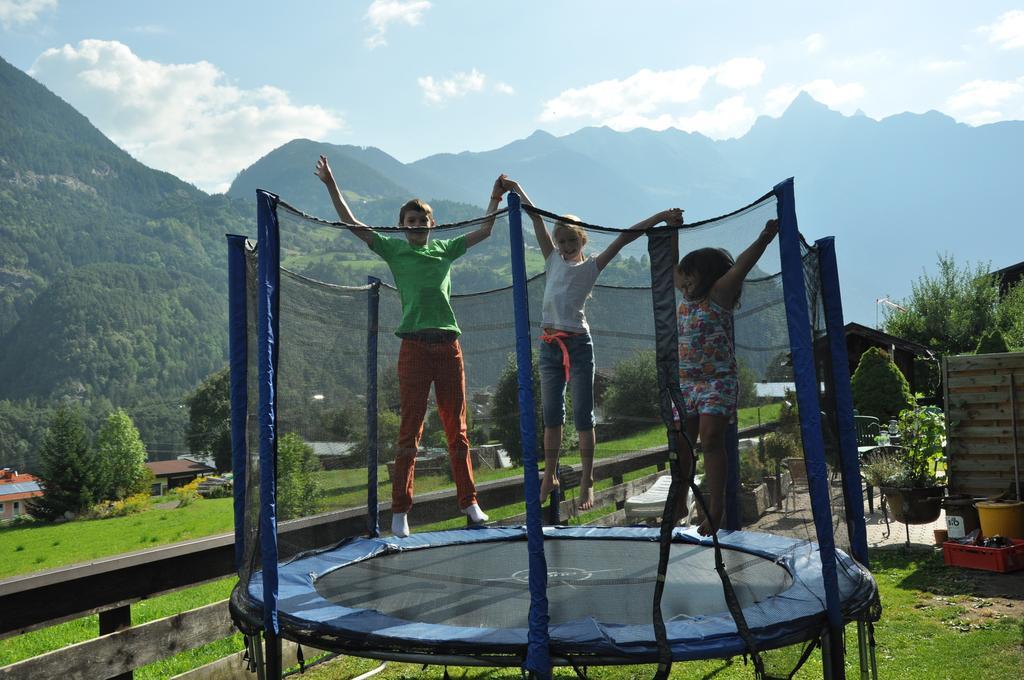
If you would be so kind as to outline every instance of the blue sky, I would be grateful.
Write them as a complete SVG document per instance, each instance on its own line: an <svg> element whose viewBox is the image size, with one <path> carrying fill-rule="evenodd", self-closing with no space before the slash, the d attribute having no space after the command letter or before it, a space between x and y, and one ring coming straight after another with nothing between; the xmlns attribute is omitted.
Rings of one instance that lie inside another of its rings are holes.
<svg viewBox="0 0 1024 680"><path fill-rule="evenodd" d="M380 148L405 162L435 153L493 149L542 129L560 136L593 124L619 129L676 127L718 139L743 135L758 115L778 116L801 89L846 115L859 109L877 119L905 111L938 110L971 125L1024 118L1024 3L937 1L826 3L794 1L713 3L588 0L518 0L509 4L470 0L363 0L332 3L192 0L158 3L135 0L0 0L0 56L33 76L85 114L106 135L147 165L169 171L209 192L224 191L237 173L271 150L295 137Z"/></svg>

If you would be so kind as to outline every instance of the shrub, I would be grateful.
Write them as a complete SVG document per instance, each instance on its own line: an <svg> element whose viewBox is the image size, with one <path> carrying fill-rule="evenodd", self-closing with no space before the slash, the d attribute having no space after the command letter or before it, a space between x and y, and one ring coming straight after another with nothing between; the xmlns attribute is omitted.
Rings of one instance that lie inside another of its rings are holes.
<svg viewBox="0 0 1024 680"><path fill-rule="evenodd" d="M89 519L103 519L126 516L143 512L150 508L150 495L144 492L132 495L118 501L105 501L93 506L85 516Z"/></svg>
<svg viewBox="0 0 1024 680"><path fill-rule="evenodd" d="M321 470L321 466L311 446L295 433L285 433L278 442L277 472L277 503L279 519L285 520L308 515L317 512L321 509L323 495L318 476L313 474Z"/></svg>
<svg viewBox="0 0 1024 680"><path fill-rule="evenodd" d="M499 377L493 400L492 416L494 425L492 434L507 452L515 465L521 465L523 453L519 418L518 371L515 354L510 354ZM540 397L540 382L537 357L535 353L533 360L533 373L532 377L535 406L535 424L537 435L536 449L539 456L543 448L543 424Z"/></svg>
<svg viewBox="0 0 1024 680"><path fill-rule="evenodd" d="M640 351L617 365L604 399L603 409L612 424L614 435L623 435L632 433L648 426L657 419L660 410L655 351Z"/></svg>
<svg viewBox="0 0 1024 680"><path fill-rule="evenodd" d="M196 479L185 485L171 489L172 494L178 499L178 508L184 507L201 498L198 492L199 479Z"/></svg>
<svg viewBox="0 0 1024 680"><path fill-rule="evenodd" d="M765 457L768 460L779 462L787 458L794 457L802 457L800 451L799 442L793 435L779 431L775 432L770 432L764 435L762 441Z"/></svg>
<svg viewBox="0 0 1024 680"><path fill-rule="evenodd" d="M1009 350L1005 337L999 329L992 329L982 334L975 349L975 354L991 354L1008 352Z"/></svg>
<svg viewBox="0 0 1024 680"><path fill-rule="evenodd" d="M860 414L878 417L884 423L912 405L913 400L907 380L885 352L878 348L869 348L861 357L856 370L851 378L854 406Z"/></svg>

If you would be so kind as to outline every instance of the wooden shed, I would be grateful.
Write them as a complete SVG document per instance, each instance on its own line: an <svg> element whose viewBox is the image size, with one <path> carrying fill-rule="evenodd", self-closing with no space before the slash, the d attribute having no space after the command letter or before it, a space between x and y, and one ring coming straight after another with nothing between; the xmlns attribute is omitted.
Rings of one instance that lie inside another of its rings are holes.
<svg viewBox="0 0 1024 680"><path fill-rule="evenodd" d="M1024 352L954 356L943 358L943 379L945 393L949 492L980 496L990 496L1004 493L1015 480L1015 455L1017 459L1016 467L1024 468L1024 453L1020 450L1024 394Z"/></svg>

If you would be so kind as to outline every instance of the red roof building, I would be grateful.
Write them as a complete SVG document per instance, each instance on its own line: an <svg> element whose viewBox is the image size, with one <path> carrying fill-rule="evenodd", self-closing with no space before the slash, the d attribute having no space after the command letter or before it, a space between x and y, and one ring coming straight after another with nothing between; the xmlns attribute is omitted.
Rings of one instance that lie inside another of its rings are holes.
<svg viewBox="0 0 1024 680"><path fill-rule="evenodd" d="M43 495L43 491L37 478L31 474L23 473L4 467L0 472L0 521L6 521L27 513L26 501L31 498Z"/></svg>

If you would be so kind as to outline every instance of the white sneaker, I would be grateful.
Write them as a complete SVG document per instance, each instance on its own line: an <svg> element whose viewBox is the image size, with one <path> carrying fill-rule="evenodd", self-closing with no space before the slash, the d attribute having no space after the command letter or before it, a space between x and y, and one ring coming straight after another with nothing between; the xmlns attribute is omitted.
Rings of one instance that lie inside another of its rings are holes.
<svg viewBox="0 0 1024 680"><path fill-rule="evenodd" d="M467 515L472 523L477 524L481 524L487 522L490 517L482 511L477 503L474 503L463 509L462 512Z"/></svg>
<svg viewBox="0 0 1024 680"><path fill-rule="evenodd" d="M407 513L399 513L393 513L392 524L392 532L395 537L402 538L408 537L410 534L410 530L407 517Z"/></svg>

